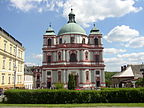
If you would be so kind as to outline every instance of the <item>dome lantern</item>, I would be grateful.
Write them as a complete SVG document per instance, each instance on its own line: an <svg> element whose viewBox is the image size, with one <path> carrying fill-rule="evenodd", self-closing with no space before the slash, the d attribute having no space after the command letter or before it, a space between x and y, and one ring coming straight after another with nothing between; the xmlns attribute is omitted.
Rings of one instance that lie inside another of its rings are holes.
<svg viewBox="0 0 144 108"><path fill-rule="evenodd" d="M75 14L73 13L73 9L71 9L71 12L69 14L69 19L68 23L76 23L75 18Z"/></svg>

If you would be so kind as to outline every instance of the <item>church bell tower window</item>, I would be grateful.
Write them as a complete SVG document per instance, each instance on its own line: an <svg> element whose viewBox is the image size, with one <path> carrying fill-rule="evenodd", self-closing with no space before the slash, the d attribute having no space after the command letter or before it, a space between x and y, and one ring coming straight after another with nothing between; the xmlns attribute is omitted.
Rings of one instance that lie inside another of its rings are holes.
<svg viewBox="0 0 144 108"><path fill-rule="evenodd" d="M51 39L49 37L48 42L48 46L51 46Z"/></svg>
<svg viewBox="0 0 144 108"><path fill-rule="evenodd" d="M62 44L62 38L59 39L59 44Z"/></svg>
<svg viewBox="0 0 144 108"><path fill-rule="evenodd" d="M85 52L85 59L88 60L88 52Z"/></svg>
<svg viewBox="0 0 144 108"><path fill-rule="evenodd" d="M95 55L95 62L99 62L100 60L99 59L99 55Z"/></svg>
<svg viewBox="0 0 144 108"><path fill-rule="evenodd" d="M50 63L51 63L51 56L48 56L48 58L47 62Z"/></svg>
<svg viewBox="0 0 144 108"><path fill-rule="evenodd" d="M82 39L82 44L85 44L85 38Z"/></svg>
<svg viewBox="0 0 144 108"><path fill-rule="evenodd" d="M95 38L94 40L94 44L97 45L98 45L98 38Z"/></svg>

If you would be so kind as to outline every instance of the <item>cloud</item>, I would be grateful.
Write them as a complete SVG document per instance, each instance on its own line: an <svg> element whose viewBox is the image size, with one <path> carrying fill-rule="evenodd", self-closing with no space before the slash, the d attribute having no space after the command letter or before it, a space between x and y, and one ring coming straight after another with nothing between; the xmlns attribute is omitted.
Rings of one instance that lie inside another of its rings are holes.
<svg viewBox="0 0 144 108"><path fill-rule="evenodd" d="M36 64L34 63L28 62L24 63L28 66L36 66Z"/></svg>
<svg viewBox="0 0 144 108"><path fill-rule="evenodd" d="M32 58L39 60L42 60L42 54L32 54Z"/></svg>
<svg viewBox="0 0 144 108"><path fill-rule="evenodd" d="M20 10L25 12L29 11L33 9L37 10L38 12L49 11L54 11L59 12L59 10L62 10L62 13L59 14L61 14L66 18L67 18L70 11L71 5L74 10L74 12L76 15L77 22L81 23L83 26L88 27L89 25L89 23L95 22L99 20L103 20L107 18L114 17L120 17L133 12L133 13L138 12L143 9L141 8L143 7L135 7L135 0L97 0L90 0L92 1L86 0L10 0L11 6L16 8Z"/></svg>
<svg viewBox="0 0 144 108"><path fill-rule="evenodd" d="M104 48L104 53L116 54L126 52L128 50L122 49L110 48Z"/></svg>
<svg viewBox="0 0 144 108"><path fill-rule="evenodd" d="M54 0L56 1L52 0L10 0L10 5L13 7L22 11L27 12L34 9L38 11L39 12L48 11L46 10L51 11L56 11L58 7L59 8L63 6L63 2L59 0Z"/></svg>
<svg viewBox="0 0 144 108"><path fill-rule="evenodd" d="M120 67L123 65L132 64L141 64L144 60L144 52L140 52L138 53L131 53L123 54L119 54L115 57L108 58L104 58L105 63L106 65L106 69L104 70L109 71L120 71Z"/></svg>
<svg viewBox="0 0 144 108"><path fill-rule="evenodd" d="M120 25L122 26L117 26L112 29L105 37L104 35L104 39L105 39L109 42L127 42L133 39L134 38L138 37L139 36L139 32L137 30L133 29L128 26L124 25Z"/></svg>
<svg viewBox="0 0 144 108"><path fill-rule="evenodd" d="M139 48L144 47L144 37L139 37L135 38L133 40L129 41L129 43L125 45L126 47Z"/></svg>
<svg viewBox="0 0 144 108"><path fill-rule="evenodd" d="M92 1L86 0L67 0L64 4L64 10L63 14L66 18L68 14L71 6L72 6L76 15L76 17L77 21L84 25L84 26L88 27L89 25L89 23L94 22L99 20L103 20L107 18L114 17L120 17L132 12L134 12L134 13L139 11L143 8L141 7L136 7L134 6L135 2L134 0L90 0Z"/></svg>

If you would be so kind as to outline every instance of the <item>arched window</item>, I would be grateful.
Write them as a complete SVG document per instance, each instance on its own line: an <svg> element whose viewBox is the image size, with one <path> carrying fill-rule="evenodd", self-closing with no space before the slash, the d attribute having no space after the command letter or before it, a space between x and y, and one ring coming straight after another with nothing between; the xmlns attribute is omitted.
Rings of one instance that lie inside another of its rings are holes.
<svg viewBox="0 0 144 108"><path fill-rule="evenodd" d="M88 60L88 52L86 50L85 55L85 59Z"/></svg>
<svg viewBox="0 0 144 108"><path fill-rule="evenodd" d="M48 42L48 46L51 46L51 39L49 37Z"/></svg>
<svg viewBox="0 0 144 108"><path fill-rule="evenodd" d="M61 53L59 51L58 56L58 60L61 61Z"/></svg>
<svg viewBox="0 0 144 108"><path fill-rule="evenodd" d="M95 38L94 40L94 44L97 45L98 45L98 38Z"/></svg>
<svg viewBox="0 0 144 108"><path fill-rule="evenodd" d="M86 81L89 81L89 71L86 71Z"/></svg>
<svg viewBox="0 0 144 108"><path fill-rule="evenodd" d="M75 53L71 53L70 56L70 62L77 62L77 55Z"/></svg>
<svg viewBox="0 0 144 108"><path fill-rule="evenodd" d="M59 39L59 44L62 44L62 38Z"/></svg>
<svg viewBox="0 0 144 108"><path fill-rule="evenodd" d="M47 62L50 63L51 63L51 56L48 56L47 58Z"/></svg>
<svg viewBox="0 0 144 108"><path fill-rule="evenodd" d="M85 38L82 39L82 44L85 44Z"/></svg>

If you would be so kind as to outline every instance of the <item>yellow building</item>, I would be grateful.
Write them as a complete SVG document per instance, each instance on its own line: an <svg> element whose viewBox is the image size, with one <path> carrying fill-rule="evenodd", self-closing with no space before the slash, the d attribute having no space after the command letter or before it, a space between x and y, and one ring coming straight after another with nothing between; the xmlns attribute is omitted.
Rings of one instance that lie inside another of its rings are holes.
<svg viewBox="0 0 144 108"><path fill-rule="evenodd" d="M25 50L21 43L13 37L3 29L0 26L0 88L7 89L17 87L15 88L19 87L23 87L24 85L24 50Z"/></svg>

